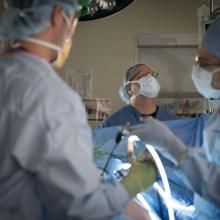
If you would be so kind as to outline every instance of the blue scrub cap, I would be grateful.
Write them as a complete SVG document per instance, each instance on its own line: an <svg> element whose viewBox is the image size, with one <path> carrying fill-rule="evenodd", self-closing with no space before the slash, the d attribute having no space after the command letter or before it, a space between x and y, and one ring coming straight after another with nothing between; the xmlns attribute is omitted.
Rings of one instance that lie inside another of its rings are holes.
<svg viewBox="0 0 220 220"><path fill-rule="evenodd" d="M39 33L48 26L50 22L50 18L53 11L55 5L61 5L66 13L69 15L74 15L75 12L80 10L80 6L77 0L4 0L5 11L2 13L0 23L0 40L8 40L23 39L31 35Z"/></svg>
<svg viewBox="0 0 220 220"><path fill-rule="evenodd" d="M128 104L130 103L130 98L127 92L126 85L127 83L131 81L135 73L137 68L140 66L144 65L146 64L137 64L133 66L128 69L125 74L119 90L119 94L122 100Z"/></svg>
<svg viewBox="0 0 220 220"><path fill-rule="evenodd" d="M210 53L214 55L218 58L220 59L220 18L217 18L214 22L210 24L205 35L201 44L201 48L204 49Z"/></svg>

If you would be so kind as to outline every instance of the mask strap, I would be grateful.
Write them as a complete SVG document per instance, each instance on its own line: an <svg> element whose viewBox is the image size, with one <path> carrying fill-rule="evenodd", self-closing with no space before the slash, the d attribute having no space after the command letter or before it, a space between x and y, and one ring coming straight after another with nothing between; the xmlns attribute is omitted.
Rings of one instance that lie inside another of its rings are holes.
<svg viewBox="0 0 220 220"><path fill-rule="evenodd" d="M220 68L217 68L211 72L213 74L220 71Z"/></svg>
<svg viewBox="0 0 220 220"><path fill-rule="evenodd" d="M138 93L130 98L130 102L134 100L140 93L139 91Z"/></svg>
<svg viewBox="0 0 220 220"><path fill-rule="evenodd" d="M62 11L62 14L63 18L69 29L69 36L66 38L71 38L73 36L76 24L75 22L77 22L75 20L79 19L75 17L74 19L76 19L71 23L70 19L64 11Z"/></svg>
<svg viewBox="0 0 220 220"><path fill-rule="evenodd" d="M125 88L128 84L137 83L141 86L139 81L129 81L131 82L127 82L124 86ZM130 102L134 99L140 94L140 89L139 92L135 95L131 97L130 98Z"/></svg>
<svg viewBox="0 0 220 220"><path fill-rule="evenodd" d="M72 26L70 21L68 17L65 12L62 11L62 15L69 29L71 29L71 25Z"/></svg>
<svg viewBox="0 0 220 220"><path fill-rule="evenodd" d="M40 45L56 51L58 52L62 52L63 50L62 48L49 42L34 38L28 38L30 37L24 39L24 40L29 42L33 42L32 43Z"/></svg>

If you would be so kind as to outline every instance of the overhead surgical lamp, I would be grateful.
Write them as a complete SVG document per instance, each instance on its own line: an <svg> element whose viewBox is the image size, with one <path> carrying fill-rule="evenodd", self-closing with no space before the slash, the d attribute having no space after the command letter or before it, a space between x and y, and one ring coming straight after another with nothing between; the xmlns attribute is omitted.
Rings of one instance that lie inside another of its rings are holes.
<svg viewBox="0 0 220 220"><path fill-rule="evenodd" d="M79 20L81 21L85 21L98 19L103 18L107 16L109 16L120 11L126 7L135 0L88 0L88 11L87 15L85 15L81 16Z"/></svg>

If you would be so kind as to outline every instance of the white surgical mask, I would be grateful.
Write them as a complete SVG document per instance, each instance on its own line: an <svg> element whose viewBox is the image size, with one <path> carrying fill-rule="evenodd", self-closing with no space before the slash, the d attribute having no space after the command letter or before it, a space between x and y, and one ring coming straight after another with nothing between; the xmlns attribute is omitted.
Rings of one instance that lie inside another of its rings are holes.
<svg viewBox="0 0 220 220"><path fill-rule="evenodd" d="M212 80L212 77L215 72L220 71L220 68L218 68L211 72L209 72L203 68L198 64L194 64L192 70L192 79L196 87L200 94L207 98L212 98L216 99L220 98L220 90L216 89L213 88L211 84Z"/></svg>
<svg viewBox="0 0 220 220"><path fill-rule="evenodd" d="M140 86L140 91L134 96L130 98L133 99L139 95L140 94L146 97L151 98L156 98L158 96L160 89L160 85L156 78L149 74L139 79L141 80L136 81L132 81L128 83L138 83Z"/></svg>

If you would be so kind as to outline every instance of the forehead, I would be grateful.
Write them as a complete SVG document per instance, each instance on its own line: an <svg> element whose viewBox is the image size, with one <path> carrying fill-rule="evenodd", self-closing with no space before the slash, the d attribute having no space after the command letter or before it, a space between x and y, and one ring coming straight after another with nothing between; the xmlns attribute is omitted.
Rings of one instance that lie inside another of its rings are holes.
<svg viewBox="0 0 220 220"><path fill-rule="evenodd" d="M134 71L131 78L132 78L132 80L140 79L141 78L151 73L152 73L152 69L150 67L143 65L139 66L134 70Z"/></svg>
<svg viewBox="0 0 220 220"><path fill-rule="evenodd" d="M197 51L197 53L195 59L196 63L198 61L202 61L210 63L220 63L220 59L215 56L207 51L201 48L200 47Z"/></svg>

